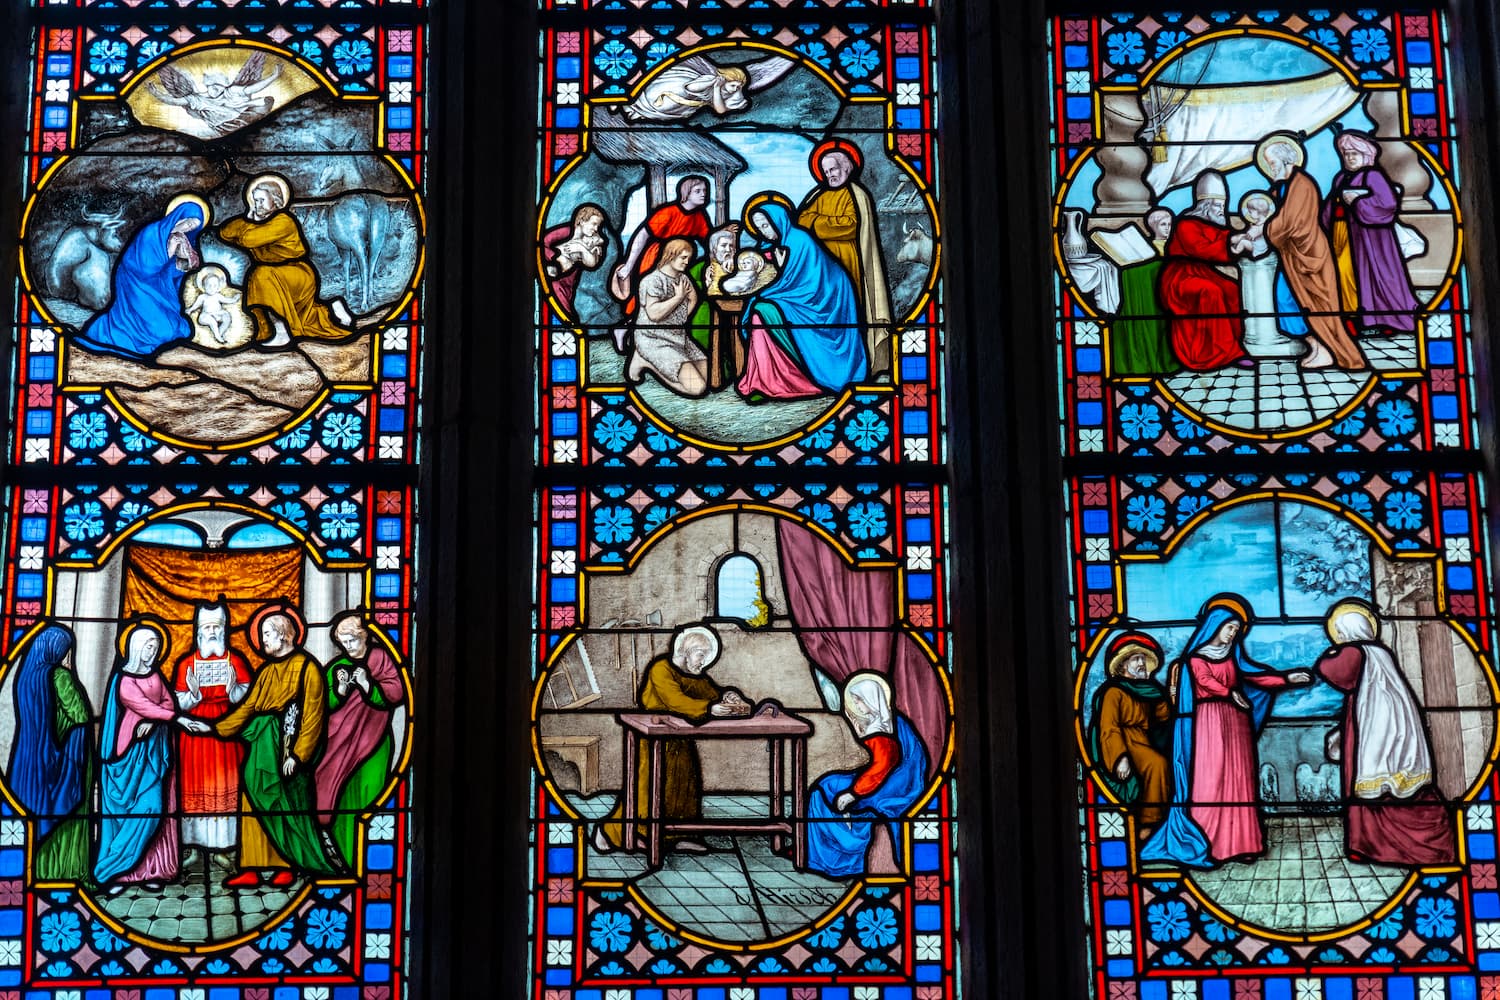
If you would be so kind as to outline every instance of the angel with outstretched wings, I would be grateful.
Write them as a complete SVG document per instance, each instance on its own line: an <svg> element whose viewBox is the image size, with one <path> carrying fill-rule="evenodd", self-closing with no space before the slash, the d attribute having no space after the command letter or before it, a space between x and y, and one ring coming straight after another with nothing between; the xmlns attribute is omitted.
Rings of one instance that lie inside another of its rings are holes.
<svg viewBox="0 0 1500 1000"><path fill-rule="evenodd" d="M172 65L163 66L157 73L158 79L147 84L148 91L161 102L183 108L188 114L202 121L217 135L226 135L261 118L272 109L275 100L269 96L256 96L279 76L282 67L278 61L267 70L265 53L256 51L248 58L233 79L214 72L205 73L201 83Z"/></svg>
<svg viewBox="0 0 1500 1000"><path fill-rule="evenodd" d="M627 121L678 122L686 120L705 107L720 116L745 110L750 106L749 93L767 88L796 66L793 59L777 56L729 66L721 66L702 56L687 57L665 68L648 81L637 96L623 109Z"/></svg>

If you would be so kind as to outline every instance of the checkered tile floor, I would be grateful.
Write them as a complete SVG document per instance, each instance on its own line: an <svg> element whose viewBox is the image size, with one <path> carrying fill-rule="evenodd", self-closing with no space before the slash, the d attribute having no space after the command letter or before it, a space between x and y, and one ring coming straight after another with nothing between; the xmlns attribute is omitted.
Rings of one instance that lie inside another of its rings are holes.
<svg viewBox="0 0 1500 1000"><path fill-rule="evenodd" d="M707 854L667 851L661 868L646 875L645 856L617 851L601 854L590 845L586 853L585 872L592 879L632 881L656 909L673 925L725 942L750 942L776 938L801 928L827 913L844 895L849 882L795 870L788 858L772 853L768 837L741 835L704 838L710 849ZM703 811L706 817L765 816L765 796L706 796ZM605 815L614 803L614 795L605 795L575 802L590 818ZM593 826L583 828L591 837Z"/></svg>
<svg viewBox="0 0 1500 1000"><path fill-rule="evenodd" d="M1347 371L1332 367L1313 370L1299 369L1295 357L1259 358L1254 368L1233 367L1211 372L1183 372L1165 379L1168 389L1191 410L1216 423L1240 430L1271 433L1309 426L1333 415L1354 399L1373 377L1370 371ZM1400 334L1387 337L1360 338L1359 346L1374 372L1414 369L1418 363L1415 334Z"/></svg>
<svg viewBox="0 0 1500 1000"><path fill-rule="evenodd" d="M1322 933L1358 922L1389 900L1409 876L1404 868L1351 862L1345 854L1342 822L1337 816L1266 817L1266 853L1253 863L1230 863L1214 871L1192 873L1191 881L1221 909L1259 928L1290 933Z"/></svg>
<svg viewBox="0 0 1500 1000"><path fill-rule="evenodd" d="M299 893L303 880L282 889L268 885L237 889L224 886L223 880L237 873L231 857L225 853L211 853L206 860L201 849L187 848L180 881L152 890L139 885L131 885L116 894L99 893L96 898L110 916L132 930L156 940L184 944L207 944L230 940L259 929L280 913Z"/></svg>

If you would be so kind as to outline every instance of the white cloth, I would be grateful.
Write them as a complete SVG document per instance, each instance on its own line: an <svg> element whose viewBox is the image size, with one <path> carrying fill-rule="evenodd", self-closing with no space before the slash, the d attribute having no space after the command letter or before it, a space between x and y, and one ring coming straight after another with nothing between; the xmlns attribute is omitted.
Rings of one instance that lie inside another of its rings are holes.
<svg viewBox="0 0 1500 1000"><path fill-rule="evenodd" d="M1111 261L1101 255L1091 255L1066 261L1067 269L1080 291L1091 296L1097 311L1101 313L1113 314L1118 311L1120 303L1120 287L1119 268Z"/></svg>
<svg viewBox="0 0 1500 1000"><path fill-rule="evenodd" d="M1347 111L1360 96L1341 73L1332 71L1299 80L1187 88L1162 85L1151 87L1162 106L1173 108L1162 125L1167 135L1166 160L1151 166L1145 181L1158 197L1181 185L1193 182L1203 170L1229 171L1249 163L1253 159L1255 142L1223 143L1224 136L1260 137L1278 130L1302 131L1311 135Z"/></svg>
<svg viewBox="0 0 1500 1000"><path fill-rule="evenodd" d="M1373 628L1364 613L1348 612L1335 619L1334 629L1348 641L1358 645L1364 657L1364 665L1354 697L1354 717L1358 732L1352 763L1354 769L1352 787L1355 797L1373 800L1387 794L1406 799L1432 782L1432 758L1420 712L1392 653L1376 639Z"/></svg>

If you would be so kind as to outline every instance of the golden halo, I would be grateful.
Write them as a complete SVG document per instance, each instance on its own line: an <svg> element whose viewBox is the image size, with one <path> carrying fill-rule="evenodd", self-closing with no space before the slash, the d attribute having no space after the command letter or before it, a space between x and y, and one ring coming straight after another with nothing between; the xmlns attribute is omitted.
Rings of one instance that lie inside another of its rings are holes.
<svg viewBox="0 0 1500 1000"><path fill-rule="evenodd" d="M1332 641L1336 643L1347 641L1339 638L1334 623L1341 617L1350 613L1359 614L1367 620L1371 627L1372 634L1378 638L1380 631L1379 619L1366 601L1351 598L1340 602L1331 608L1326 619L1325 630Z"/></svg>
<svg viewBox="0 0 1500 1000"><path fill-rule="evenodd" d="M129 638L139 628L146 628L156 632L159 642L158 654L152 665L162 662L169 654L170 641L165 625L155 616L142 616L129 619L122 623L116 638L116 648L122 660L129 660Z"/></svg>
<svg viewBox="0 0 1500 1000"><path fill-rule="evenodd" d="M170 215L175 209L184 204L192 204L197 205L202 213L202 227L206 229L212 217L211 209L206 200L196 194L184 192L177 195L169 202L163 216Z"/></svg>
<svg viewBox="0 0 1500 1000"><path fill-rule="evenodd" d="M1291 144L1298 154L1294 165L1300 167L1306 163L1306 153L1301 140L1296 134L1286 131L1278 131L1270 134L1261 139L1255 148L1254 158L1257 168L1268 178L1272 178L1273 174L1265 158L1264 153L1268 146L1280 143Z"/></svg>
<svg viewBox="0 0 1500 1000"><path fill-rule="evenodd" d="M244 202L249 206L252 192L259 186L268 185L275 187L281 193L283 209L289 207L291 200L291 192L289 184L286 179L279 174L273 173L266 173L252 178L244 188Z"/></svg>
<svg viewBox="0 0 1500 1000"><path fill-rule="evenodd" d="M1247 630L1252 618L1252 614L1248 606L1242 599L1232 595L1220 595L1209 600L1204 606L1201 615L1216 608L1221 608L1231 611L1239 618L1243 625Z"/></svg>
<svg viewBox="0 0 1500 1000"><path fill-rule="evenodd" d="M763 205L772 203L780 205L793 215L795 221L796 208L786 196L776 192L763 192L751 197L746 203L743 210L743 221L745 226L750 233L755 234L755 230L751 220L752 213Z"/></svg>

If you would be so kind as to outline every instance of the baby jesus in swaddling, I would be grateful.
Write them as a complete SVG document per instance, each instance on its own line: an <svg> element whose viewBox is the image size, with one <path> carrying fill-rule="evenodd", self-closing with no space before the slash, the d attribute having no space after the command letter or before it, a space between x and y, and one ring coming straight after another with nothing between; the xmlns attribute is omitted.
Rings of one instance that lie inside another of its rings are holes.
<svg viewBox="0 0 1500 1000"><path fill-rule="evenodd" d="M234 324L234 315L230 307L241 299L240 292L226 285L224 273L219 268L204 268L197 276L196 283L199 293L185 311L194 322L209 332L218 344L227 344L230 332Z"/></svg>
<svg viewBox="0 0 1500 1000"><path fill-rule="evenodd" d="M777 276L777 268L768 262L764 256L752 250L745 250L738 255L734 273L723 279L720 286L726 295L739 296L750 294L769 285Z"/></svg>

